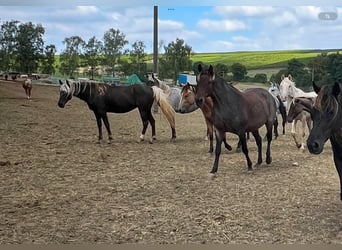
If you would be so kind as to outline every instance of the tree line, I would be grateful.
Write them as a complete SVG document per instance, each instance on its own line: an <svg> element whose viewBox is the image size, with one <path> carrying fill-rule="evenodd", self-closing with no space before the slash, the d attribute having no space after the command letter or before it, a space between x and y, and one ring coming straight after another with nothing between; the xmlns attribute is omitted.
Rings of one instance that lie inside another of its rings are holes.
<svg viewBox="0 0 342 250"><path fill-rule="evenodd" d="M30 73L37 72L47 74L53 74L58 73L71 78L79 74L79 68L85 69L84 74L94 79L104 74L112 76L129 75L135 73L143 80L147 71L152 71L151 56L147 54L145 42L137 40L130 44L123 32L118 29L111 28L104 33L101 39L94 36L87 41L76 35L63 39L64 48L59 56L56 56L57 49L54 44L45 45L43 38L46 29L40 24L35 24L31 22L23 23L16 21L5 21L0 25L0 71L6 72L13 71L24 73ZM298 87L309 87L313 78L319 85L336 81L342 81L342 57L338 52L331 54L323 52L306 64L296 59L289 60L286 68L271 76L269 80L279 83L282 74L291 74L294 78ZM159 55L158 74L161 79L172 79L176 83L179 73L192 71L197 74L197 68L200 63L205 66L204 62L193 62L190 57L195 54L191 46L185 43L183 39L178 38L165 46L161 40L160 47L165 51ZM237 62L231 65L220 63L214 65L216 72L228 81L241 81L268 82L267 75L261 72L253 77L247 76L247 68L242 64Z"/></svg>

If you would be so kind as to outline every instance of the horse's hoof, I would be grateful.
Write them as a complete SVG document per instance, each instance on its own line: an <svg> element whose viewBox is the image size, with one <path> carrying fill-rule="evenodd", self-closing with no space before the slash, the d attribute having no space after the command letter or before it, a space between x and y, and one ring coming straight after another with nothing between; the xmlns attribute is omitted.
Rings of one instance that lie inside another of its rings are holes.
<svg viewBox="0 0 342 250"><path fill-rule="evenodd" d="M170 142L175 142L176 141L176 137L172 137L170 140Z"/></svg>
<svg viewBox="0 0 342 250"><path fill-rule="evenodd" d="M97 144L101 144L101 140L99 140L95 143Z"/></svg>
<svg viewBox="0 0 342 250"><path fill-rule="evenodd" d="M107 143L110 144L113 142L110 140L109 139Z"/></svg>
<svg viewBox="0 0 342 250"><path fill-rule="evenodd" d="M150 144L153 144L153 140L155 139L151 138L149 141Z"/></svg>
<svg viewBox="0 0 342 250"><path fill-rule="evenodd" d="M272 157L267 157L266 159L266 163L269 164L272 162Z"/></svg>
<svg viewBox="0 0 342 250"><path fill-rule="evenodd" d="M213 173L211 173L213 172L209 173L209 178L212 180L216 178L217 176L217 172Z"/></svg>
<svg viewBox="0 0 342 250"><path fill-rule="evenodd" d="M247 173L248 174L253 174L254 173L253 168L248 168Z"/></svg>
<svg viewBox="0 0 342 250"><path fill-rule="evenodd" d="M241 153L242 151L242 149L240 148L236 148L236 153Z"/></svg>

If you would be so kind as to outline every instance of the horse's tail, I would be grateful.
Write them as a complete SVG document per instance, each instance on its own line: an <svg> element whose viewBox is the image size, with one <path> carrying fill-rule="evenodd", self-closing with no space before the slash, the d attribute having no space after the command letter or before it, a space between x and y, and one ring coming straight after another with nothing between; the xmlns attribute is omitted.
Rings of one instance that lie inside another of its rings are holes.
<svg viewBox="0 0 342 250"><path fill-rule="evenodd" d="M175 111L172 107L167 100L165 95L163 92L163 90L155 86L152 86L153 91L154 99L157 103L161 109L163 113L167 119L172 129L175 129Z"/></svg>

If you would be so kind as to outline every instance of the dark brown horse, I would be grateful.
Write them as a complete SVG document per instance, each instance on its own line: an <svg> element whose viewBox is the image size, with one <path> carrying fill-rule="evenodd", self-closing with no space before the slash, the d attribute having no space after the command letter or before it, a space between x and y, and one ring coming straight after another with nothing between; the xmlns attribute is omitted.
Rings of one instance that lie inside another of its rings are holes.
<svg viewBox="0 0 342 250"><path fill-rule="evenodd" d="M340 183L340 198L342 201L342 92L341 85L335 81L335 84L322 86L322 88L313 83L314 90L318 94L313 107L311 110L311 115L313 122L313 127L307 140L307 146L311 154L320 154L323 150L324 145L328 139L330 140L332 148L334 161L339 177Z"/></svg>
<svg viewBox="0 0 342 250"><path fill-rule="evenodd" d="M303 142L299 143L296 136L296 131L294 130L291 131L291 134L294 139L296 146L300 149L304 149L304 139L306 134L305 133L306 127L308 128L308 132L310 132L312 128L312 121L310 113L306 111L311 109L314 103L314 98L299 97L295 97L291 102L287 117L287 122L291 123L294 122L294 126L291 128L296 128L297 121L301 121L302 125L302 141Z"/></svg>
<svg viewBox="0 0 342 250"><path fill-rule="evenodd" d="M211 173L217 173L222 141L224 137L225 132L230 132L238 135L242 146L242 150L245 155L247 162L248 171L253 171L252 163L249 157L246 138L246 132L251 132L255 138L258 149L258 159L255 166L262 164L262 139L259 133L259 128L266 124L267 136L266 164L270 164L272 161L270 147L272 139L272 131L274 123L276 119L276 114L277 106L274 98L267 90L260 88L253 88L242 92L226 82L222 77L214 74L214 68L210 65L209 70L204 70L200 63L198 69L199 73L197 77L197 82L198 88L196 94L196 104L201 107L204 105L206 97L211 97L213 101L213 111L212 120L215 127L216 143L215 154L215 158Z"/></svg>
<svg viewBox="0 0 342 250"><path fill-rule="evenodd" d="M196 103L195 98L196 86L193 86L188 83L182 88L181 93L181 98L178 109L181 113L187 113L192 112L198 109L199 108ZM201 109L202 112L207 126L207 136L209 139L209 153L213 153L213 137L214 131L212 119L212 114L213 102L211 98L212 97L206 97L204 102L200 109ZM226 141L226 136L224 136L223 141L226 149L230 151L232 150L232 148Z"/></svg>
<svg viewBox="0 0 342 250"><path fill-rule="evenodd" d="M107 112L116 113L125 113L137 108L139 111L143 125L142 133L139 139L143 141L149 122L152 128L152 137L150 141L151 142L156 139L155 122L151 112L151 108L154 101L157 102L170 124L172 133L171 141L176 139L175 120L175 112L171 106L168 103L160 88L147 86L139 84L127 86L116 86L103 83L88 81L70 81L66 80L65 82L60 81L60 97L58 103L59 107L64 108L65 105L74 95L87 103L89 108L94 112L96 119L99 133L98 142L102 141L102 120L107 128L109 143L112 139L112 135L108 121Z"/></svg>

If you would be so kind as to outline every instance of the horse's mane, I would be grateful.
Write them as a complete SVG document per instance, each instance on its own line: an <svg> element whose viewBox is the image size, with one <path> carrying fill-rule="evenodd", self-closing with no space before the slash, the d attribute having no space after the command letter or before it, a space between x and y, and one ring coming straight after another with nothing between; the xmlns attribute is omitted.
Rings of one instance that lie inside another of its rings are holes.
<svg viewBox="0 0 342 250"><path fill-rule="evenodd" d="M327 113L332 111L336 111L337 112L338 107L341 106L342 102L342 98L340 94L336 97L331 94L332 92L332 86L329 85L322 88L318 95L316 99L315 106L316 108L322 112Z"/></svg>

